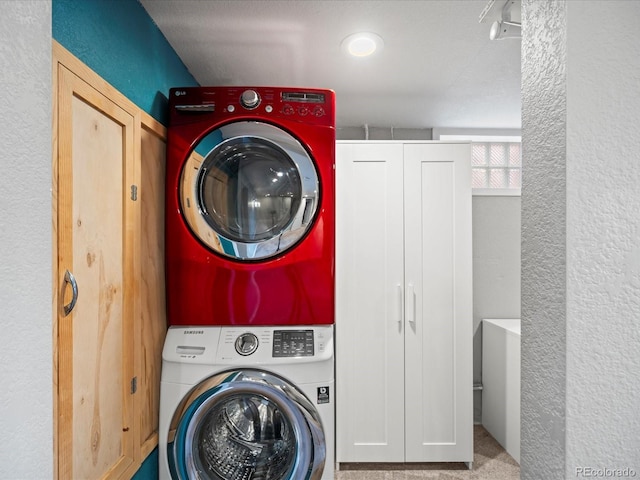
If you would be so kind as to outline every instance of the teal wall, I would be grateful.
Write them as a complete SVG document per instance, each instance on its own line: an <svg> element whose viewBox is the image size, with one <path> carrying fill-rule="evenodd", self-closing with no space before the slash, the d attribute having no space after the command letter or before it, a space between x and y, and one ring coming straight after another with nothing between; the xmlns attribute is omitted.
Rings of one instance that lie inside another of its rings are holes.
<svg viewBox="0 0 640 480"><path fill-rule="evenodd" d="M158 448L155 448L148 456L143 462L140 468L132 478L132 480L158 480L159 476L159 461Z"/></svg>
<svg viewBox="0 0 640 480"><path fill-rule="evenodd" d="M52 36L58 42L139 107L166 126L168 118L168 97L170 87L198 86L196 81L142 6L137 0L52 0ZM157 447L147 458L133 478L135 480L154 480L158 478L158 452Z"/></svg>
<svg viewBox="0 0 640 480"><path fill-rule="evenodd" d="M143 110L166 126L168 117L167 96L171 87L194 86L198 84L141 4L136 0L52 0L52 37Z"/></svg>

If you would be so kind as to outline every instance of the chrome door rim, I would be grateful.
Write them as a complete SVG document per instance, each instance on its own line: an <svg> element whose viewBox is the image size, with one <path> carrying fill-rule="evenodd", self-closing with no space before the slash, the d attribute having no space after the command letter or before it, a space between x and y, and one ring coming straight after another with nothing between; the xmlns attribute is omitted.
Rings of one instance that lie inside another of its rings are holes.
<svg viewBox="0 0 640 480"><path fill-rule="evenodd" d="M268 123L253 121L241 121L224 125L209 132L196 143L185 161L180 176L179 193L181 209L186 223L198 240L215 253L235 260L246 261L266 259L280 255L297 244L308 232L315 222L320 205L320 184L317 169L309 153L297 139L282 129ZM295 208L288 217L271 236L248 241L229 233L224 227L217 229L218 217L203 204L203 184L208 179L213 165L224 159L225 149L230 149L235 143L240 145L248 139L254 139L256 143L261 143L265 149L270 149L281 158L288 159L298 172L299 181L296 185L300 198L294 202ZM215 146L204 155L195 152L198 146L207 142L207 138L215 138Z"/></svg>
<svg viewBox="0 0 640 480"><path fill-rule="evenodd" d="M167 456L172 477L178 480L193 480L199 477L192 454L194 433L197 427L213 405L231 397L241 394L262 396L275 404L286 416L293 428L296 446L295 461L282 480L319 480L322 476L326 455L326 446L323 427L316 409L306 396L296 387L281 377L261 370L245 369L241 370L230 370L211 376L193 388L184 398L176 410L170 423L167 441Z"/></svg>

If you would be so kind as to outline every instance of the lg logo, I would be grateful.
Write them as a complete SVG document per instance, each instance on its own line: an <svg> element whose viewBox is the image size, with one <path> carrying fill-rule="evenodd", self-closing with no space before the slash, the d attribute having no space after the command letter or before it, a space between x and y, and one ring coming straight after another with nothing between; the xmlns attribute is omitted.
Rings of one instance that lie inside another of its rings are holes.
<svg viewBox="0 0 640 480"><path fill-rule="evenodd" d="M179 96L186 95L186 91L179 91L179 90L175 92L175 96Z"/></svg>

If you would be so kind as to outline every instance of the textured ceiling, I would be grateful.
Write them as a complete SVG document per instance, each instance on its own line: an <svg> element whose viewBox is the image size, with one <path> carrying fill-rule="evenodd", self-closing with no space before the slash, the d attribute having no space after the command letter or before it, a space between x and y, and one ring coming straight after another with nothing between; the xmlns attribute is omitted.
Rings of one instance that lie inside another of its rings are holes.
<svg viewBox="0 0 640 480"><path fill-rule="evenodd" d="M520 39L489 40L489 30L493 17L479 23L479 16L487 4L487 0L371 0L367 1L291 0L141 0L142 4L200 85L247 85L316 87L334 89L337 97L337 123L339 127L368 125L378 127L415 128L520 128ZM341 49L341 41L350 34L359 31L371 31L381 36L385 43L383 50L368 58L350 58Z"/></svg>

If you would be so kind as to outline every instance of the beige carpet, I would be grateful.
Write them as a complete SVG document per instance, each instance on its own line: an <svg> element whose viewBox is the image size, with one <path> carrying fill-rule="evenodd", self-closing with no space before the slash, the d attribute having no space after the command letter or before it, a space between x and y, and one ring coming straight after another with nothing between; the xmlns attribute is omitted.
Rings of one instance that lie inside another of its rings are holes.
<svg viewBox="0 0 640 480"><path fill-rule="evenodd" d="M335 480L419 480L426 479L449 480L518 480L520 476L520 469L518 464L495 440L481 425L475 425L474 430L474 459L473 470L468 470L464 463L392 464L340 464L340 470L335 475Z"/></svg>

